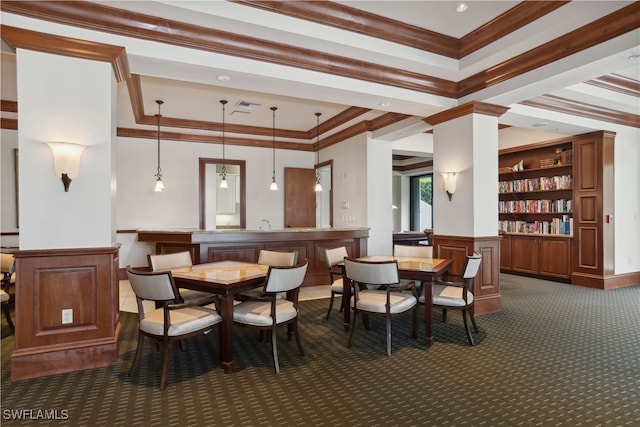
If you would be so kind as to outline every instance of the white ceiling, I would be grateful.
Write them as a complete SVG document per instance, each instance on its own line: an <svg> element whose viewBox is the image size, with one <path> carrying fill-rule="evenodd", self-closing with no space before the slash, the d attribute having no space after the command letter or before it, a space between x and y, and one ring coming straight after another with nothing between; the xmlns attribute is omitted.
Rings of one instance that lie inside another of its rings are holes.
<svg viewBox="0 0 640 427"><path fill-rule="evenodd" d="M582 82L612 73L640 80L640 60L629 58L640 53L640 32L631 33L459 99L452 99L400 88L280 65L93 31L21 17L2 12L2 24L126 47L131 72L141 76L145 115L157 113L156 99L164 100L162 115L195 120L222 121L220 99L228 99L226 122L265 127L272 127L271 106L277 106L276 127L284 129L306 131L316 126L316 112L322 112L321 122L352 106L371 108L372 112L360 117L356 121L375 118L383 112L397 112L422 118L469 101L482 101L508 106L511 110L499 119L503 124L566 134L578 134L603 127L601 123L516 104L546 93L640 115L639 98L600 89ZM454 81L459 81L545 43L632 3L628 1L574 1L460 60L450 58L360 34L232 2L218 1L102 1L96 3L271 41L402 69ZM459 38L480 27L519 3L514 1L467 1L469 8L464 14L455 11L458 1L372 1L363 0L336 2L453 37ZM135 123L125 86L121 83L118 112L118 127L146 128ZM393 136L424 132L426 125L404 128ZM259 108L247 110L236 107L240 100L260 104ZM351 124L347 123L321 136L325 137ZM228 81L217 80L222 75L229 77ZM295 142L311 143L316 141L295 140ZM10 93L3 89L3 100Z"/></svg>

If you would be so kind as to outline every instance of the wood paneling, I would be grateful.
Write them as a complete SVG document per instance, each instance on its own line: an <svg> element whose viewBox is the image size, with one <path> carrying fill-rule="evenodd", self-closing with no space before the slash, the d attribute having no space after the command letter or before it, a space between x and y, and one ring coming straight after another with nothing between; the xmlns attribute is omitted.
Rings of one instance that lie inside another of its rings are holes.
<svg viewBox="0 0 640 427"><path fill-rule="evenodd" d="M570 256L571 250L571 239L557 238L544 238L540 237L538 242L540 266L539 264L539 273L546 276L555 277L565 279L570 278L571 268Z"/></svg>
<svg viewBox="0 0 640 427"><path fill-rule="evenodd" d="M460 274L465 261L466 256L475 252L482 255L482 264L474 282L475 313L480 314L501 311L500 280L499 276L500 270L500 236L479 237L432 235L434 251L434 257L443 258L453 258L454 262L450 271L455 274Z"/></svg>
<svg viewBox="0 0 640 427"><path fill-rule="evenodd" d="M173 249L181 245L188 249L196 245L200 253L199 259L203 262L209 262L225 260L233 260L251 262L257 262L260 249L265 249L282 251L297 250L300 262L306 257L309 263L303 286L310 286L330 283L324 255L324 249L345 246L350 256L357 257L367 255L367 243L369 231L366 227L356 229L293 229L280 231L252 230L186 231L182 232L174 231L139 231L138 236L138 242L155 242L158 253L162 253L165 243Z"/></svg>
<svg viewBox="0 0 640 427"><path fill-rule="evenodd" d="M119 247L91 248L17 251L15 255L16 259L16 318L15 345L11 362L11 380L17 380L103 366L116 363L118 355L118 339L120 331L119 314L118 257ZM73 309L73 318L71 323L62 324L62 309Z"/></svg>
<svg viewBox="0 0 640 427"><path fill-rule="evenodd" d="M521 236L512 236L512 267L513 271L531 274L539 274L539 258L538 241L537 237Z"/></svg>

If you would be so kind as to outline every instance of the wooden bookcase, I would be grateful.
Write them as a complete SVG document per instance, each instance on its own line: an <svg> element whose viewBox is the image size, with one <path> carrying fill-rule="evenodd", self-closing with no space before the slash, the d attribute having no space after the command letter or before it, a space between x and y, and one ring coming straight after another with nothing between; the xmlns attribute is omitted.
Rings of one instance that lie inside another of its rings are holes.
<svg viewBox="0 0 640 427"><path fill-rule="evenodd" d="M501 270L511 272L553 277L555 279L569 280L571 276L571 247L573 235L573 147L571 141L555 141L533 146L522 147L517 150L504 150L500 153L499 164L499 229L503 237L501 247Z"/></svg>
<svg viewBox="0 0 640 427"><path fill-rule="evenodd" d="M500 258L501 270L511 273L546 277L579 285L604 289L615 286L613 266L613 226L605 221L608 213L613 213L613 147L615 134L606 130L541 143L501 150L499 154L499 229L502 236ZM513 170L514 165L522 165L522 170ZM546 185L550 182L559 184Z"/></svg>

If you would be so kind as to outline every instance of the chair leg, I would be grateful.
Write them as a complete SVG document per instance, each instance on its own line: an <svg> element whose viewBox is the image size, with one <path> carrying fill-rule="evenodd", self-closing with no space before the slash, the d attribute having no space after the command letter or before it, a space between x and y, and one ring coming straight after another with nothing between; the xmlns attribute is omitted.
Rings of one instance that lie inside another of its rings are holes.
<svg viewBox="0 0 640 427"><path fill-rule="evenodd" d="M468 315L467 310L463 308L462 313L464 326L471 346L474 346L474 342L469 325L469 323L467 319Z"/></svg>
<svg viewBox="0 0 640 427"><path fill-rule="evenodd" d="M325 320L328 320L330 316L332 309L333 306L335 293L333 292L331 292L331 294L329 306Z"/></svg>
<svg viewBox="0 0 640 427"><path fill-rule="evenodd" d="M412 337L413 339L417 339L417 331L418 309L417 311L418 306L417 303L416 305L413 309L413 313L412 320L413 324L412 325Z"/></svg>
<svg viewBox="0 0 640 427"><path fill-rule="evenodd" d="M133 374L137 368L138 367L141 356L143 344L143 340L144 336L140 333L138 335L138 342L136 352L134 356L134 359L128 374L129 376L133 375Z"/></svg>
<svg viewBox="0 0 640 427"><path fill-rule="evenodd" d="M443 323L447 323L447 309L443 308L442 311L442 321Z"/></svg>
<svg viewBox="0 0 640 427"><path fill-rule="evenodd" d="M391 357L391 316L387 313L386 320L386 335L387 355Z"/></svg>
<svg viewBox="0 0 640 427"><path fill-rule="evenodd" d="M300 355L304 356L304 351L301 342L299 334L299 330L298 326L297 319L292 323L292 328L294 332L296 341L300 354Z"/></svg>
<svg viewBox="0 0 640 427"><path fill-rule="evenodd" d="M277 347L277 335L275 330L275 326L274 324L272 328L270 331L273 356L275 369L276 374L279 374L280 370L278 358Z"/></svg>
<svg viewBox="0 0 640 427"><path fill-rule="evenodd" d="M348 343L348 347L351 347L354 339L357 322L357 318L358 310L354 308L353 322L352 323L351 328L351 332L350 337Z"/></svg>
<svg viewBox="0 0 640 427"><path fill-rule="evenodd" d="M2 308L2 312L3 311L8 324L13 334L14 333L15 335L15 327L10 314L10 307L8 304L4 304Z"/></svg>
<svg viewBox="0 0 640 427"><path fill-rule="evenodd" d="M160 386L160 390L164 390L166 387L167 378L169 361L170 353L171 346L169 341L166 339L163 343L162 369L161 375Z"/></svg>
<svg viewBox="0 0 640 427"><path fill-rule="evenodd" d="M468 308L471 321L474 328L475 333L479 333L479 332L474 316L474 307L473 305Z"/></svg>

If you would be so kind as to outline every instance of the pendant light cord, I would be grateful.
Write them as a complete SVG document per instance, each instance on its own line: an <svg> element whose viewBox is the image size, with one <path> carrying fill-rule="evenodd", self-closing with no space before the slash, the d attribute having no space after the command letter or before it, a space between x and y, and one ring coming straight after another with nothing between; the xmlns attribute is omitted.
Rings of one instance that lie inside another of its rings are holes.
<svg viewBox="0 0 640 427"><path fill-rule="evenodd" d="M157 120L157 161L158 159L157 168L157 172L156 176L161 179L161 168L160 163L161 165L160 158L161 154L160 145L160 120L162 116L161 115L161 106L164 102L161 100L155 100L158 105L158 114L156 114Z"/></svg>

